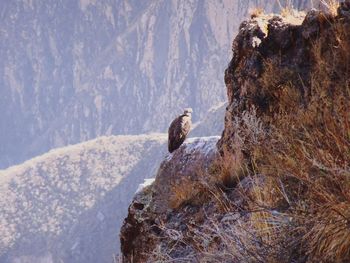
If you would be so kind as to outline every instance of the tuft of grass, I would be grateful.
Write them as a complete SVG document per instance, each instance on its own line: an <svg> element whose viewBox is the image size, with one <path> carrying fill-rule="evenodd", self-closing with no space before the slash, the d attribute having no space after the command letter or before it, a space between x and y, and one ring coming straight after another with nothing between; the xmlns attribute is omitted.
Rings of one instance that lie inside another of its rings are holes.
<svg viewBox="0 0 350 263"><path fill-rule="evenodd" d="M209 178L209 184L213 186L217 186L225 191L228 190L233 189L244 175L245 171L245 168L243 164L243 157L241 152L237 151L233 154L226 150L224 150L224 153L216 158L208 171L210 175Z"/></svg>
<svg viewBox="0 0 350 263"><path fill-rule="evenodd" d="M294 10L293 5L291 0L287 0L283 5L280 0L277 0L277 3L280 9L281 16L284 17L293 16L294 14Z"/></svg>
<svg viewBox="0 0 350 263"><path fill-rule="evenodd" d="M317 261L321 261L326 258L330 261L335 262L350 262L350 230L349 225L350 213L349 204L345 202L341 202L339 203L333 203L320 208L315 217L310 220L310 231L303 236L304 242L309 244L307 253L310 255L310 260Z"/></svg>
<svg viewBox="0 0 350 263"><path fill-rule="evenodd" d="M185 205L191 204L192 205L196 205L204 203L208 200L209 191L207 190L208 186L204 183L205 179L200 177L206 174L199 166L195 176L198 176L199 180L194 180L192 181L188 178L186 178L170 188L172 193L169 203L170 208L177 209Z"/></svg>

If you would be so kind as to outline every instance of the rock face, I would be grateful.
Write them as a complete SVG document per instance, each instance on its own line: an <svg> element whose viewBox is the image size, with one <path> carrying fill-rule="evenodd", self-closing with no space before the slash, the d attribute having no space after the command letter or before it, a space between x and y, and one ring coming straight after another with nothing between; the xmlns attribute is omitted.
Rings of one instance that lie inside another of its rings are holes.
<svg viewBox="0 0 350 263"><path fill-rule="evenodd" d="M223 136L219 143L220 149L233 144L232 140L236 131L235 123L241 118L244 113L254 110L259 117L265 114L271 115L278 111L279 102L279 98L272 98L272 94L262 88L266 86L267 74L273 74L272 66L280 67L285 74L282 79L277 76L275 78L271 77L271 81L275 81L286 82L290 80L304 82L306 88L309 86L311 69L314 63L312 59L311 48L312 42L320 28L326 21L319 21L318 11L312 11L304 18L304 14L296 14L283 18L279 16L262 16L252 20L242 23L240 30L232 45L233 57L228 67L225 72L225 82L227 89L228 101L228 105L225 117L225 127ZM307 97L307 90L302 90L301 92ZM291 74L295 75L293 80ZM294 78L298 75L298 79Z"/></svg>
<svg viewBox="0 0 350 263"><path fill-rule="evenodd" d="M256 208L248 202L249 198L255 198L255 191L257 186L270 190L271 180L263 176L247 177L240 181L236 187L226 192L221 191L215 186L222 182L213 166L219 157L216 145L219 137L192 138L172 154L167 156L161 164L156 177L154 183L144 189L134 197L120 233L123 262L160 262L170 260L177 260L181 262L215 262L219 259L223 262L242 262L251 256L247 253L235 253L235 251L244 251L244 244L240 243L240 239L248 234L241 229L251 229L251 220L254 216L242 211ZM283 196L278 193L271 193L269 206L281 207L285 206ZM260 241L256 239L251 241L250 245ZM282 216L283 220L287 219Z"/></svg>
<svg viewBox="0 0 350 263"><path fill-rule="evenodd" d="M209 180L204 177L209 164L213 161L217 153L216 146L219 137L203 137L201 138L192 138L188 140L177 150L173 154L169 154L161 164L153 184L138 194L137 194L129 208L129 213L124 223L121 233L121 247L125 262L145 262L151 257L158 238L165 237L162 233L165 229L167 223L170 217L176 216L176 210L186 205L186 203L196 199L201 190L201 184Z"/></svg>
<svg viewBox="0 0 350 263"><path fill-rule="evenodd" d="M273 116L281 112L290 112L293 108L292 103L296 104L300 107L306 107L313 92L311 88L315 74L318 69L318 56L326 56L330 61L334 57L320 50L318 55L315 47L316 42L323 48L324 43L333 43L336 38L334 29L348 23L348 1L339 7L336 16L326 12L314 10L307 13L305 17L303 13L293 13L283 17L279 16L261 16L241 24L239 33L233 42L232 48L233 56L225 72L225 83L227 88L228 104L225 116L225 128L218 146L221 151L230 148L234 143L237 128L235 124L243 119L246 113L253 112L266 126ZM279 87L286 85L295 87L295 94L291 94L289 105L282 100L284 93L273 85ZM299 96L298 101L294 101L293 96Z"/></svg>
<svg viewBox="0 0 350 263"><path fill-rule="evenodd" d="M174 114L186 107L195 108L194 121L200 120L209 108L224 100L222 77L231 44L231 37L236 31L241 20L248 15L249 9L259 6L271 11L279 8L278 4L267 1L196 0L191 2L179 0L165 1L154 0L150 1L108 0L99 1L91 0L37 1L21 0L17 1L1 1L0 60L0 110L1 114L0 131L0 169L15 164L54 148L87 140L103 135L120 134L138 134L151 131L156 132L165 131ZM295 5L299 8L307 1L297 0Z"/></svg>
<svg viewBox="0 0 350 263"><path fill-rule="evenodd" d="M95 140L55 150L34 159L0 172L0 262L9 263L43 262L47 263L60 262L70 263L83 262L113 262L112 256L118 253L119 242L118 231L127 212L127 208L139 184L146 178L154 173L159 165L159 161L166 151L166 142L167 136L162 134L151 135L102 137Z"/></svg>
<svg viewBox="0 0 350 263"><path fill-rule="evenodd" d="M212 145L209 152L199 148L191 153L186 150L191 144L186 144L162 163L154 183L135 197L121 231L121 243L124 262L165 262L169 261L188 262L322 262L348 262L350 238L340 214L336 215L332 211L340 211L345 219L350 207L350 200L347 194L349 189L348 184L339 183L347 181L349 158L343 153L349 150L348 122L349 118L348 87L350 39L348 28L350 21L350 5L348 0L338 8L337 14L313 10L305 14L294 12L281 15L258 15L242 23L238 34L233 43L233 57L225 72L228 101L225 116L224 132L217 144L217 148ZM332 143L319 141L323 133L327 133ZM343 172L323 165L329 161L329 167L346 167ZM270 160L283 163L275 166ZM268 150L274 145L276 152ZM277 133L278 128L285 134Z"/></svg>

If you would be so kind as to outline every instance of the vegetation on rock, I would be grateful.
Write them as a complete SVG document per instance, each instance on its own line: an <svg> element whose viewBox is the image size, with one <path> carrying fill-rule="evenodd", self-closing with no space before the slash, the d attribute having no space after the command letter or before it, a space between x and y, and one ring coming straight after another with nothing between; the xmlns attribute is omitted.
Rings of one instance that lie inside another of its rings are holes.
<svg viewBox="0 0 350 263"><path fill-rule="evenodd" d="M143 230L131 238L124 229L135 229L130 212L122 233L122 243L128 250L121 248L126 262L350 262L350 256L350 125L350 2L346 1L339 6L336 13L324 11L310 11L303 19L278 16L266 16L256 12L250 21L242 23L239 33L233 43L233 57L225 73L225 80L229 102L225 117L225 130L217 145L219 152L205 169L198 168L194 176L197 180L192 195L179 195L190 182L187 176L182 184L168 195L175 193L182 200L162 214L157 214L156 210L144 210L138 226ZM181 165L176 166L176 160L170 159L168 165L175 164L171 180L181 179ZM186 165L194 167L199 164L183 152L180 159L189 159ZM148 208L158 200L153 192L148 201ZM170 174L160 171L156 179L166 178Z"/></svg>

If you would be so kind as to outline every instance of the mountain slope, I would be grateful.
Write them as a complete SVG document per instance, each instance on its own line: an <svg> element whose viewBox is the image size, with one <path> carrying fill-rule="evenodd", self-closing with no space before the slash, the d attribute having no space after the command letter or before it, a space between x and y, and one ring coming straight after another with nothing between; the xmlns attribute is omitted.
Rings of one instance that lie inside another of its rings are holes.
<svg viewBox="0 0 350 263"><path fill-rule="evenodd" d="M199 122L194 125L193 129L190 134L191 137L214 136L216 136L221 134L224 128L223 119L225 114L225 110L228 104L223 102L219 104L210 108L205 117Z"/></svg>
<svg viewBox="0 0 350 263"><path fill-rule="evenodd" d="M150 135L101 137L95 140L55 150L19 165L0 172L0 262L111 262L113 253L118 252L119 244L118 230L127 212L127 207L140 183L147 177L155 173L155 169L165 151L166 136L161 134Z"/></svg>

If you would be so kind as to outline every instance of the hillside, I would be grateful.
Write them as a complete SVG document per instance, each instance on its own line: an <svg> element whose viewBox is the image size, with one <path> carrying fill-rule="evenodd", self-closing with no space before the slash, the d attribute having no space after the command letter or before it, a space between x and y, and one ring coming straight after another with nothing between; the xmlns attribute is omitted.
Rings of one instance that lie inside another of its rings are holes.
<svg viewBox="0 0 350 263"><path fill-rule="evenodd" d="M350 110L350 84L350 0L337 5L330 5L324 11L312 10L306 14L286 9L281 15L266 15L261 12L254 13L249 20L243 21L232 45L232 59L224 73L228 99L222 137L216 142L217 138L190 141L162 161L153 184L134 197L120 233L123 262L228 262L267 262L304 263L308 262L345 263L350 261L350 186L349 182L350 170Z"/></svg>
<svg viewBox="0 0 350 263"><path fill-rule="evenodd" d="M0 171L0 263L13 262L19 263L36 262L48 263L57 262L73 263L80 262L112 262L112 255L118 253L119 241L118 232L123 220L127 213L127 207L140 183L143 183L143 179L152 176L166 150L166 136L162 134L126 136L115 136L103 137L76 145L60 148L16 166Z"/></svg>

